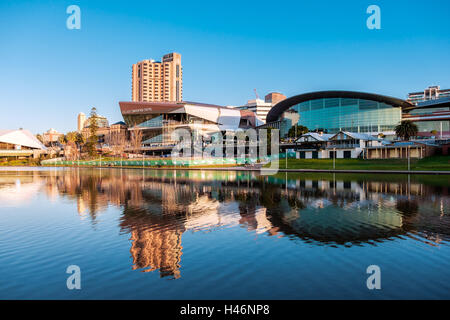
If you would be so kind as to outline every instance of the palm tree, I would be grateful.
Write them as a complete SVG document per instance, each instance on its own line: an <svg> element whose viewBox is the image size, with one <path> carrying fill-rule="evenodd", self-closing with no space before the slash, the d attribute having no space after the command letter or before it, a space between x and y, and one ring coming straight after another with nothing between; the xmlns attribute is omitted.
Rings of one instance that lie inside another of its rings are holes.
<svg viewBox="0 0 450 320"><path fill-rule="evenodd" d="M409 140L411 136L412 137L417 135L418 129L417 125L410 121L406 120L404 120L394 128L397 136L404 139L405 140Z"/></svg>

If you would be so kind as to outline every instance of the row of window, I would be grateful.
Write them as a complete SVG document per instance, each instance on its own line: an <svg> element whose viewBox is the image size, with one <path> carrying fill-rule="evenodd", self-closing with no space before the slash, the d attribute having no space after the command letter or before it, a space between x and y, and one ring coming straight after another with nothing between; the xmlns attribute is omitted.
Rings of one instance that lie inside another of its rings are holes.
<svg viewBox="0 0 450 320"><path fill-rule="evenodd" d="M343 158L347 158L347 159L351 158L351 151L344 151L343 154ZM312 159L318 159L318 151L312 151L311 154ZM299 154L300 159L305 159L306 157L306 152L304 151L300 151ZM333 159L334 158L336 157L336 152L334 151L329 151L329 158Z"/></svg>
<svg viewBox="0 0 450 320"><path fill-rule="evenodd" d="M373 110L387 108L393 108L391 105L370 100L359 99L343 98L327 98L323 99L318 99L305 101L293 107L299 112L329 108L344 107L353 107L357 106L361 110Z"/></svg>

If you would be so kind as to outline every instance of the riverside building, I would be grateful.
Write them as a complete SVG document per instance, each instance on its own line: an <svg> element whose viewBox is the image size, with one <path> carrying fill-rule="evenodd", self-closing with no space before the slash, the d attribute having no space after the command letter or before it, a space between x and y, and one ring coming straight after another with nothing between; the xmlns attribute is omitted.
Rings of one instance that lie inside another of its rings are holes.
<svg viewBox="0 0 450 320"><path fill-rule="evenodd" d="M449 124L450 120L450 97L442 97L435 99L413 103L409 101L382 95L370 93L347 91L321 91L301 94L286 99L274 105L267 115L267 126L276 127L287 110L295 110L299 115L298 124L306 127L312 131L321 131L332 134L342 131L358 133L364 133L377 136L381 133L388 138L395 138L395 127L403 120L413 121L419 128L418 136L427 137L445 138L450 136Z"/></svg>
<svg viewBox="0 0 450 320"><path fill-rule="evenodd" d="M258 127L264 123L252 111L215 105L192 102L181 101L179 102L119 102L121 112L125 122L130 131L138 130L142 132L142 144L144 148L151 149L170 149L178 142L173 140L173 131L177 129L185 129L191 132L196 132L207 140L215 133L234 132L240 129L246 129Z"/></svg>

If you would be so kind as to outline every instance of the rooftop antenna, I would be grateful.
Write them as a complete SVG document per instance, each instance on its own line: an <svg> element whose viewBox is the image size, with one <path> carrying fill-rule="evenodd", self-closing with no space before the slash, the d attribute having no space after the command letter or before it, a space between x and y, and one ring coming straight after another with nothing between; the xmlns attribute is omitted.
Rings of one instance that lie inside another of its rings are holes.
<svg viewBox="0 0 450 320"><path fill-rule="evenodd" d="M257 93L256 89L255 87L254 92L257 100L258 98L259 100L259 97Z"/></svg>

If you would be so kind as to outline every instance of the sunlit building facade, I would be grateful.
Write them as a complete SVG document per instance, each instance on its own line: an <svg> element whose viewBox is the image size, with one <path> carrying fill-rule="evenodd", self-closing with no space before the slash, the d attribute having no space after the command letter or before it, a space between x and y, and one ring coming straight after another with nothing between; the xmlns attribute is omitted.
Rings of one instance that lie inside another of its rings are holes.
<svg viewBox="0 0 450 320"><path fill-rule="evenodd" d="M196 132L201 136L207 138L218 132L231 132L242 129L254 128L264 123L254 113L248 110L243 110L215 105L205 104L193 102L119 102L122 115L130 131L138 130L142 132L142 142L143 146L171 145L175 143L172 133L177 129L185 129L191 132Z"/></svg>
<svg viewBox="0 0 450 320"><path fill-rule="evenodd" d="M313 130L323 129L330 133L338 132L341 130L353 132L371 133L386 132L392 132L397 124L401 121L402 113L401 107L371 100L352 98L325 98L321 99L316 99L302 102L292 107L299 113L300 117L298 124Z"/></svg>
<svg viewBox="0 0 450 320"><path fill-rule="evenodd" d="M17 157L15 158L24 157L38 157L41 153L45 152L46 148L30 131L22 129L16 130L0 130L0 158L5 157Z"/></svg>
<svg viewBox="0 0 450 320"><path fill-rule="evenodd" d="M450 98L450 89L441 89L440 86L430 86L427 88L423 90L425 91L409 93L408 96L407 101L411 103L416 105L422 102L431 100L435 100L445 98Z"/></svg>
<svg viewBox="0 0 450 320"><path fill-rule="evenodd" d="M431 100L420 102L412 107L404 109L402 119L412 121L418 126L419 136L428 137L433 137L442 139L450 137L450 97L444 97L435 100Z"/></svg>
<svg viewBox="0 0 450 320"><path fill-rule="evenodd" d="M278 103L272 108L267 117L267 122L278 121L284 112L290 109L298 112L299 116L298 124L306 127L313 132L315 130L330 133L336 133L342 131L373 134L383 133L386 135L394 135L395 126L401 122L403 108L412 107L412 104L400 99L374 94L368 93L345 91L322 91L297 95L282 101Z"/></svg>
<svg viewBox="0 0 450 320"><path fill-rule="evenodd" d="M144 60L132 65L132 101L139 102L174 101L181 101L183 96L182 83L182 74L181 55L177 53L170 53L163 56L162 61L148 60Z"/></svg>

